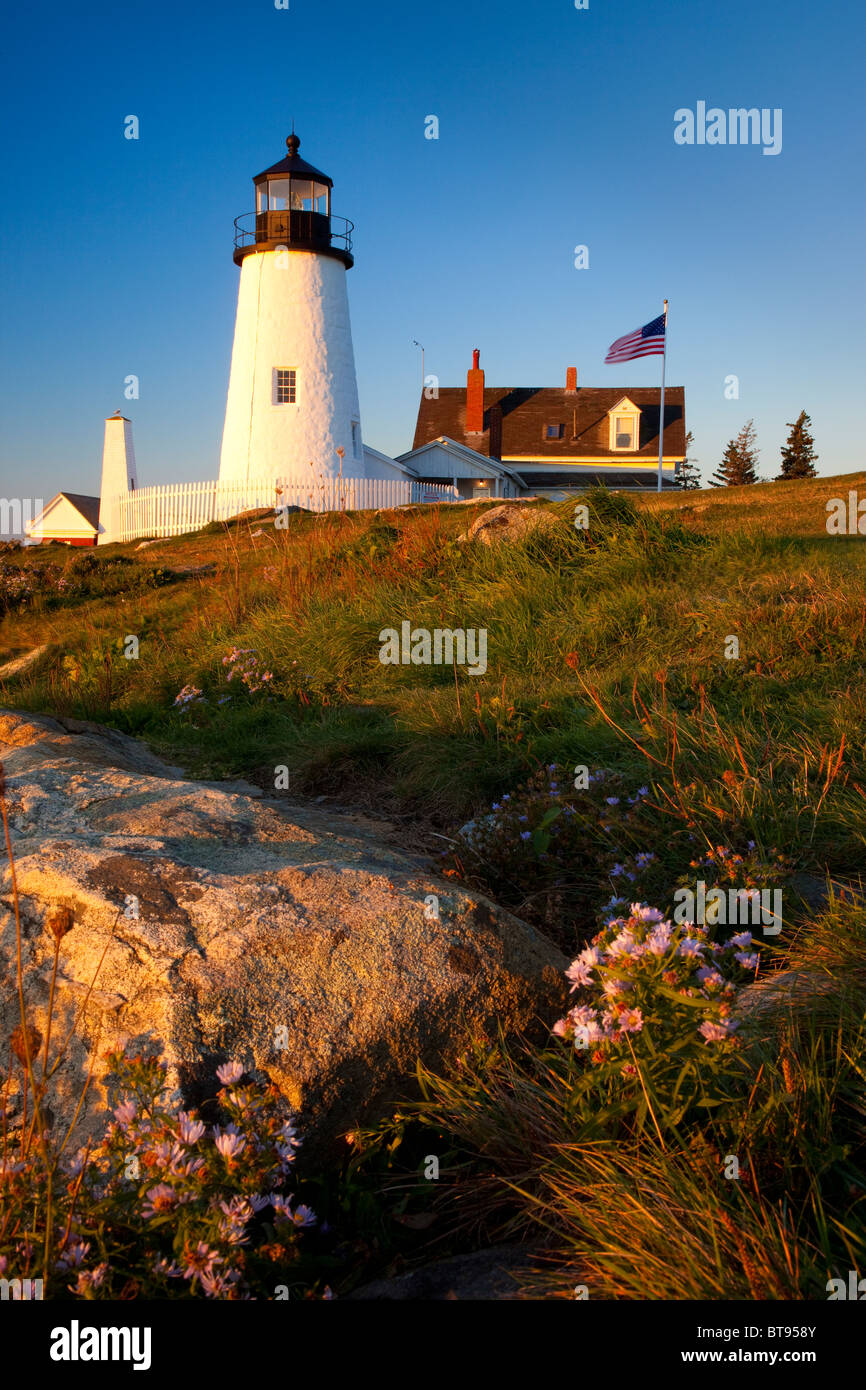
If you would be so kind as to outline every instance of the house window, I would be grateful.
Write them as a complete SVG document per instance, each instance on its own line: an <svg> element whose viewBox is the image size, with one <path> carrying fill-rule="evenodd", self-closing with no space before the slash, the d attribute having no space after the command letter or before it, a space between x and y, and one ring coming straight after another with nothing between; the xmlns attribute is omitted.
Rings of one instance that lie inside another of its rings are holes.
<svg viewBox="0 0 866 1390"><path fill-rule="evenodd" d="M288 368L275 368L275 404L296 404L296 369Z"/></svg>
<svg viewBox="0 0 866 1390"><path fill-rule="evenodd" d="M564 424L545 425L544 439L549 440L562 439L564 436Z"/></svg>
<svg viewBox="0 0 866 1390"><path fill-rule="evenodd" d="M633 415L616 415L614 421L612 448L616 450L635 451L637 447L637 417Z"/></svg>
<svg viewBox="0 0 866 1390"><path fill-rule="evenodd" d="M616 418L615 433L615 448L620 449L634 449L634 418L630 416L620 416Z"/></svg>
<svg viewBox="0 0 866 1390"><path fill-rule="evenodd" d="M352 420L351 425L352 453L356 459L360 457L360 429L359 422Z"/></svg>

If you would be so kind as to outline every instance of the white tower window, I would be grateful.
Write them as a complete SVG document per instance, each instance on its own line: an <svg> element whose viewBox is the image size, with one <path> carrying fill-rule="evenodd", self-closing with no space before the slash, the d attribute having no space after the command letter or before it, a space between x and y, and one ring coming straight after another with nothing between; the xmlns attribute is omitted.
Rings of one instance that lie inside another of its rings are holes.
<svg viewBox="0 0 866 1390"><path fill-rule="evenodd" d="M353 455L356 459L360 457L360 426L358 421L352 420L351 425L352 451Z"/></svg>
<svg viewBox="0 0 866 1390"><path fill-rule="evenodd" d="M274 384L274 399L276 404L295 404L297 400L297 372L295 368L274 368L275 379Z"/></svg>

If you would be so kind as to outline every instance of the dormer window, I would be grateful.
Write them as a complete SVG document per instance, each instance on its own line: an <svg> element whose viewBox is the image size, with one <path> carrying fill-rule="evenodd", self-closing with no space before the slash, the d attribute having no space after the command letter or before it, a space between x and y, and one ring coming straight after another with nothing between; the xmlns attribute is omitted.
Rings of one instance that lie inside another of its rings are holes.
<svg viewBox="0 0 866 1390"><path fill-rule="evenodd" d="M639 425L640 411L628 398L624 398L609 412L610 428L609 447L612 452L637 452L639 448Z"/></svg>
<svg viewBox="0 0 866 1390"><path fill-rule="evenodd" d="M545 426L544 435L545 440L558 440L564 437L564 424L549 424Z"/></svg>
<svg viewBox="0 0 866 1390"><path fill-rule="evenodd" d="M615 448L634 450L635 420L634 416L617 416L615 422Z"/></svg>

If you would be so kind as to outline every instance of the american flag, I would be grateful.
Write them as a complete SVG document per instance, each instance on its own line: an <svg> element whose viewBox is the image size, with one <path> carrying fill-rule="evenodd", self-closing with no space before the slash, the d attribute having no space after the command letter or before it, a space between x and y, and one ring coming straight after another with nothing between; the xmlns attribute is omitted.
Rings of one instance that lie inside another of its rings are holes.
<svg viewBox="0 0 866 1390"><path fill-rule="evenodd" d="M666 316L663 314L646 325L616 340L611 346L605 359L605 363L617 363L649 355L663 354L665 347L665 330Z"/></svg>

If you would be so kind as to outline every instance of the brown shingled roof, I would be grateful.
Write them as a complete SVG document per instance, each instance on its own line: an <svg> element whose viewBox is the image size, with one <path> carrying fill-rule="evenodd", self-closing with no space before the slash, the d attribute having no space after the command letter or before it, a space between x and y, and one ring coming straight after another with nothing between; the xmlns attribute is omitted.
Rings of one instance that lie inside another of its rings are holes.
<svg viewBox="0 0 866 1390"><path fill-rule="evenodd" d="M573 393L559 388L484 388L484 434L465 434L466 387L439 388L438 398L429 399L422 393L413 445L415 449L444 434L489 457L491 421L497 433L497 415L501 411L501 448L494 455L507 460L519 458L518 469L527 461L552 462L579 456L624 465L634 456L609 451L609 411L626 396L641 410L638 454L650 458L658 456L659 388L617 387L596 388L582 387ZM666 387L664 455L681 459L685 454L684 387ZM564 425L562 439L545 439L546 425Z"/></svg>

